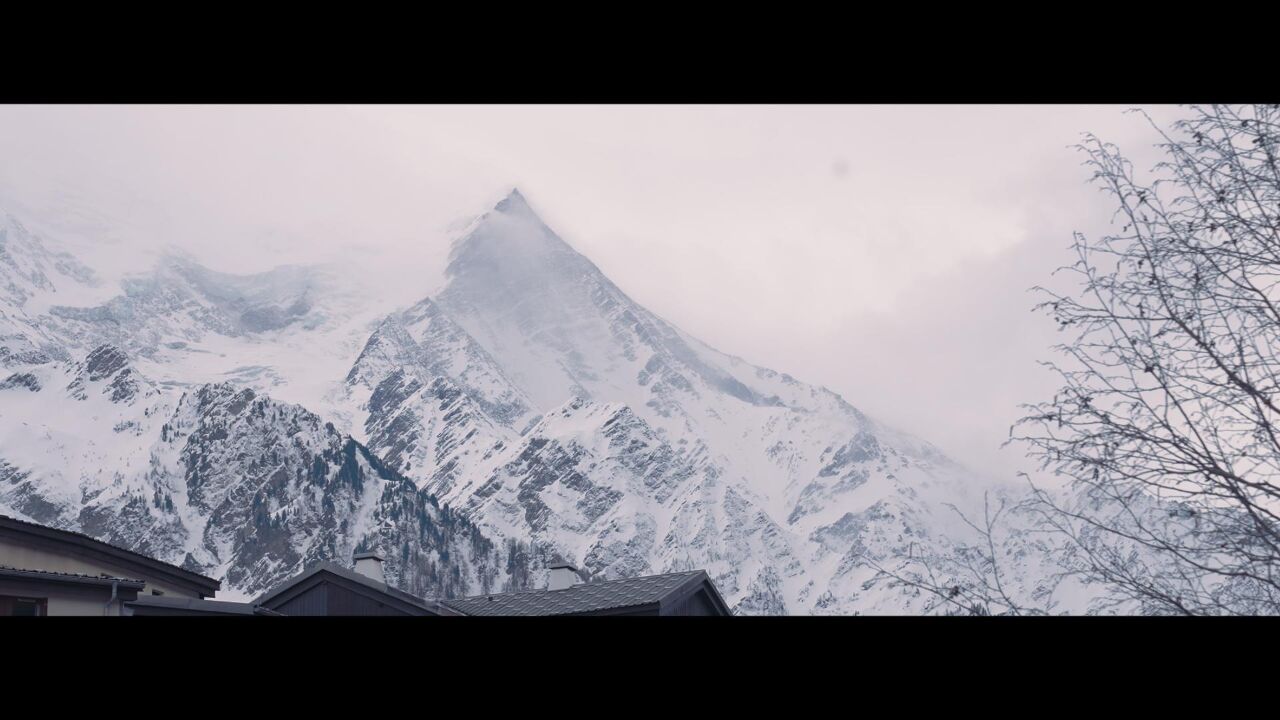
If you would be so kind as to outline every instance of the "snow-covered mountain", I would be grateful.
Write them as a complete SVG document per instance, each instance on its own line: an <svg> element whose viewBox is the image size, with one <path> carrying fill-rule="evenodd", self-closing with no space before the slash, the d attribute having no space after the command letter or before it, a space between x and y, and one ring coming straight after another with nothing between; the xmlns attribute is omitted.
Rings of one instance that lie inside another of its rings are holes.
<svg viewBox="0 0 1280 720"><path fill-rule="evenodd" d="M38 320L49 299L56 297L86 297L84 291L93 289L99 282L91 269L79 262L67 252L51 250L16 218L6 213L0 213L0 364L44 362L64 352L63 343L48 332Z"/></svg>
<svg viewBox="0 0 1280 720"><path fill-rule="evenodd" d="M452 248L445 287L434 297L388 317L374 332L346 378L370 449L497 537L527 540L573 560L594 575L609 577L705 567L737 611L753 613L908 611L900 590L863 587L874 575L863 554L905 555L913 545L945 543L965 529L945 503L971 504L978 479L927 443L878 424L834 393L713 350L637 304L542 222L517 190L472 224Z"/></svg>
<svg viewBox="0 0 1280 720"><path fill-rule="evenodd" d="M319 560L349 558L355 550L378 549L388 559L388 571L400 586L423 595L448 596L518 586L524 572L526 549L516 544L496 546L480 530L391 469L364 447L312 412L227 383L201 385L184 391L163 390L137 373L122 350L105 345L92 350L82 362L37 364L0 381L0 430L6 438L0 468L0 506L45 524L78 529L94 536L225 580L231 595L262 592Z"/></svg>
<svg viewBox="0 0 1280 720"><path fill-rule="evenodd" d="M354 548L377 546L392 559L392 574L406 590L432 595L521 586L537 575L540 558L569 559L597 578L705 567L736 612L758 614L917 612L936 607L920 590L889 581L875 567L922 555L948 555L974 537L950 506L978 508L986 483L929 444L869 418L835 393L717 351L640 306L544 224L517 190L458 233L441 290L405 309L390 311L335 269L287 267L247 276L213 272L189 258L171 257L128 278L109 294L89 268L8 220L0 240L0 433L0 509L86 532L221 576L234 591L252 594L318 558L346 559ZM1028 594L1040 586L1042 569L1013 557Z"/></svg>

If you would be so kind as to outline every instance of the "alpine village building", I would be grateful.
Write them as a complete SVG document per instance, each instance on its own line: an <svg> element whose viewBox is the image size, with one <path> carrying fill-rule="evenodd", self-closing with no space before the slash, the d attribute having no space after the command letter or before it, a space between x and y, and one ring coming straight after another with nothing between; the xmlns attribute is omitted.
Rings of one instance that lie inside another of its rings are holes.
<svg viewBox="0 0 1280 720"><path fill-rule="evenodd" d="M7 616L488 616L729 616L731 611L704 570L698 570L584 583L573 566L564 562L549 567L549 586L544 589L441 600L419 598L386 584L379 555L360 552L353 557L354 569L330 562L318 564L248 603L213 600L221 585L218 580L76 533L0 515L0 617Z"/></svg>

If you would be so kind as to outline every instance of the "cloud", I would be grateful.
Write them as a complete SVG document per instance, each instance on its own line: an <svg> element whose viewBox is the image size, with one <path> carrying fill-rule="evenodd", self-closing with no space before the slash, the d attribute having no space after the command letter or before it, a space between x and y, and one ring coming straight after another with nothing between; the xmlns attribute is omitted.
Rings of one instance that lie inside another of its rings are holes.
<svg viewBox="0 0 1280 720"><path fill-rule="evenodd" d="M1053 385L1036 363L1055 339L1052 324L1029 313L1029 289L1056 267L1073 230L1102 231L1110 213L1069 146L1090 129L1148 160L1152 137L1142 120L1112 106L827 106L137 107L10 107L0 108L0 203L25 208L124 259L146 262L146 251L174 244L222 271L258 271L282 262L342 262L356 272L372 274L397 302L431 293L441 278L450 222L483 209L483 201L504 187L517 184L548 223L640 302L714 347L839 391L855 405L930 440L979 469L1006 476L1022 463L997 449L1020 403L1041 398Z"/></svg>

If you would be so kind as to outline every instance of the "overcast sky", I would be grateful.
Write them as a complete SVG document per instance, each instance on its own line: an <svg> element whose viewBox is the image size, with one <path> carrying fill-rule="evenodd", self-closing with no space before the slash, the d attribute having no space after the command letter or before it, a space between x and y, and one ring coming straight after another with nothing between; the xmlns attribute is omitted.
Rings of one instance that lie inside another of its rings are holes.
<svg viewBox="0 0 1280 720"><path fill-rule="evenodd" d="M1112 211L1070 146L1087 130L1119 144L1145 168L1155 161L1152 132L1143 119L1118 106L832 106L134 107L0 107L0 203L61 222L123 263L121 247L177 245L219 270L254 272L281 263L360 258L367 267L383 266L400 298L418 298L438 287L450 223L472 216L509 186L518 186L545 221L641 304L721 350L835 390L862 410L932 441L975 469L1005 478L1026 465L1012 452L999 450L1020 403L1048 397L1056 385L1037 364L1057 337L1050 320L1028 312L1035 297L1025 291L1066 261L1072 231L1105 231ZM1160 120L1177 114L1173 108L1148 108Z"/></svg>

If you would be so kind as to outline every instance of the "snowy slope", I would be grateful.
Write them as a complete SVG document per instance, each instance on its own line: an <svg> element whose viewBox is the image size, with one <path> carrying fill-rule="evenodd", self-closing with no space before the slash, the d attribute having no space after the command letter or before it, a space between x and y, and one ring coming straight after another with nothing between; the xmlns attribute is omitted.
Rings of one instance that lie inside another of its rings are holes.
<svg viewBox="0 0 1280 720"><path fill-rule="evenodd" d="M834 393L715 350L640 306L544 224L517 190L465 227L454 244L442 289L406 308L393 311L370 286L372 279L329 267L283 267L246 276L215 272L186 256L166 256L109 281L7 215L0 252L0 509L86 532L224 577L234 592L255 593L319 558L345 559L357 547L377 546L392 559L391 572L406 590L432 595L523 585L545 558L570 559L598 578L705 567L737 612L757 614L937 612L937 599L885 576L878 567L902 567L921 557L957 557L978 539L952 506L976 517L987 483L926 442L878 423ZM1031 518L1020 516L1002 551L1016 593L1044 597L1053 549L1034 536ZM1063 609L1083 610L1091 596L1081 590Z"/></svg>
<svg viewBox="0 0 1280 720"><path fill-rule="evenodd" d="M436 499L390 469L361 445L309 411L227 383L200 385L185 391L162 390L134 370L122 349L101 345L80 362L31 364L0 381L0 508L56 527L70 528L224 580L223 598L261 593L319 560L347 561L356 550L376 549L387 557L389 578L401 587L424 596L453 596L517 586L524 571L521 548L494 545L473 525L440 506Z"/></svg>
<svg viewBox="0 0 1280 720"><path fill-rule="evenodd" d="M866 553L890 559L923 543L939 550L969 530L946 505L974 506L985 483L924 442L875 422L833 393L718 352L639 306L542 222L517 190L476 221L454 245L444 290L418 307L442 333L400 333L405 320L394 315L372 336L350 374L355 388L384 388L384 394L353 394L364 415L370 446L392 465L460 509L495 537L528 539L604 578L700 567L708 569L731 604L744 613L884 612L912 610L900 587L865 583L876 573L864 563ZM411 417L390 415L373 396L397 398L397 408L416 402ZM497 398L519 399L537 418L515 411L492 412ZM436 387L436 404L422 401L427 387ZM433 354L450 358L450 363L420 361ZM457 404L443 402L452 390Z"/></svg>

